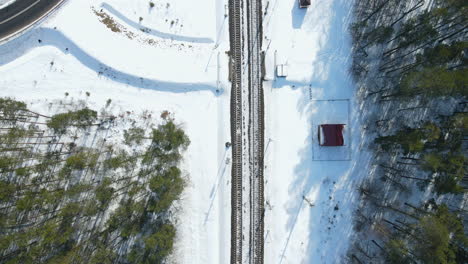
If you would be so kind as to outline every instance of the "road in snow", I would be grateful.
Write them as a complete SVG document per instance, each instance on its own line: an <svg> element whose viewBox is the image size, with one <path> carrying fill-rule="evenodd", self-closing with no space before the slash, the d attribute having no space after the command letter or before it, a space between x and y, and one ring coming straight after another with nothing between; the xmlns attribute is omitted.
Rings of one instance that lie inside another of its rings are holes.
<svg viewBox="0 0 468 264"><path fill-rule="evenodd" d="M8 1L0 4L0 40L3 40L12 37L12 36L30 26L58 7L64 0L51 0L47 1L35 0L22 0L20 1Z"/></svg>

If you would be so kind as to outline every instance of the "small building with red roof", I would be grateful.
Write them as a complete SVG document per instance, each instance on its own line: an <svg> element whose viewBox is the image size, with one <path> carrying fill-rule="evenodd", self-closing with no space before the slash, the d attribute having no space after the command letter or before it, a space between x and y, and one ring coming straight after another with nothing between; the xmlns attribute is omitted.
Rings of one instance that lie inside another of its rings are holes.
<svg viewBox="0 0 468 264"><path fill-rule="evenodd" d="M344 133L345 125L343 124L322 124L318 126L318 141L320 146L343 146L345 145L343 133Z"/></svg>

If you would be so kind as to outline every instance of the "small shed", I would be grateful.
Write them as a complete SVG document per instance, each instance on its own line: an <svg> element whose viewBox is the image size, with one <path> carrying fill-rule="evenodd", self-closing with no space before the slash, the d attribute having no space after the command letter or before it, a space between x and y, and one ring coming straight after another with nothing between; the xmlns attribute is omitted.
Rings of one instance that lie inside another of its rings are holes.
<svg viewBox="0 0 468 264"><path fill-rule="evenodd" d="M318 126L318 137L319 145L322 146L344 146L344 137L343 135L345 127L345 124L322 124Z"/></svg>
<svg viewBox="0 0 468 264"><path fill-rule="evenodd" d="M288 65L284 64L280 64L276 66L276 71L277 77L287 77L288 73Z"/></svg>
<svg viewBox="0 0 468 264"><path fill-rule="evenodd" d="M299 2L299 7L302 8L307 8L309 5L310 7L311 1L312 0L298 0Z"/></svg>

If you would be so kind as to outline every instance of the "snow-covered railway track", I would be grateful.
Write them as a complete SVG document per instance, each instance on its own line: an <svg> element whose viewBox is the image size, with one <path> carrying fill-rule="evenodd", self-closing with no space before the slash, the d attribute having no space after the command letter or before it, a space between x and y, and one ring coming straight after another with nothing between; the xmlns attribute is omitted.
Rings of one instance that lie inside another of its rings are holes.
<svg viewBox="0 0 468 264"><path fill-rule="evenodd" d="M232 191L231 263L249 263L254 264L263 263L263 237L264 229L263 218L264 214L263 179L263 156L264 140L263 101L261 46L262 33L261 26L261 0L229 0L231 55L231 79L232 83L231 98L231 129L233 145Z"/></svg>
<svg viewBox="0 0 468 264"><path fill-rule="evenodd" d="M232 188L231 193L231 263L242 263L242 247L243 243L242 220L243 215L242 210L242 182L243 168L242 164L243 160L242 155L242 76L242 39L241 16L241 0L229 0L229 14L231 65L231 80L232 84L231 95L231 130L232 152L232 179L231 184Z"/></svg>
<svg viewBox="0 0 468 264"><path fill-rule="evenodd" d="M261 70L261 42L262 38L261 5L261 0L247 0L248 53L249 55L249 83L250 119L249 130L250 152L250 163L251 167L250 174L250 240L249 247L251 264L258 264L263 263L263 233L264 228L263 217L264 213L263 180L263 148L264 144L263 99L263 92Z"/></svg>

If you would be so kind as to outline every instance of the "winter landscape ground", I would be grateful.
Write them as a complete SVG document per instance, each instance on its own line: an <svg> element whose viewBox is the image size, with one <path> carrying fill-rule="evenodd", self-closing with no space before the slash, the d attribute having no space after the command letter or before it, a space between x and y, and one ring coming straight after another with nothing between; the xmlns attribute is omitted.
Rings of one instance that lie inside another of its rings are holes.
<svg viewBox="0 0 468 264"><path fill-rule="evenodd" d="M51 116L74 108L72 102L125 119L110 130L119 135L128 129L130 119L137 124L150 124L139 120L144 116L158 117L167 111L191 141L182 156L180 166L186 181L185 189L166 214L176 229L172 254L161 263L229 263L231 259L231 170L233 163L231 140L231 84L234 65L230 65L229 2L237 0L150 0L65 0L61 6L20 34L0 41L0 98L10 98L25 102L29 110ZM382 97L371 102L365 100L377 90L378 96L393 96L383 83L396 82L400 77L375 83L382 91L367 84L383 76L376 73L380 57L387 47L367 45L361 47L350 29L359 24L363 35L378 32L366 24L361 26L356 20L369 16L370 21L384 25L386 20L372 17L393 5L402 9L394 15L398 17L421 1L389 1L388 6L377 0L343 0L311 1L309 8L299 8L298 0L264 0L258 2L262 8L261 23L264 79L263 84L264 110L264 161L264 239L262 261L248 261L250 252L242 263L268 263L276 264L392 263L388 257L392 251L374 245L390 245L392 240L378 235L370 237L375 248L357 253L355 246L369 234L375 235L375 222L369 225L369 233L358 233L356 225L356 210L365 208L362 181L380 178L373 175L382 162L397 162L397 158L378 151L374 138L393 134L399 125L389 125L384 132L372 127L380 121L378 115L392 107L377 106ZM346 124L344 132L344 146L328 148L319 145L317 132L319 124ZM358 78L353 70L362 61L357 59L361 49L373 59ZM413 203L422 203L433 197L429 194L434 179L427 189L413 192ZM387 184L378 182L385 197L392 196L391 202L397 201L399 193L393 192ZM409 249L402 252L410 257L404 263L424 263ZM466 34L466 8L458 25L465 32L457 41L464 41ZM277 77L276 65L287 65L287 77ZM438 7L438 1L422 1L421 9L430 10L432 5ZM431 114L423 113L417 121L404 123L401 127L414 125ZM1 251L0 263L7 263L11 253ZM454 100L444 97L443 102L466 103L465 96ZM373 207L370 212L376 219L385 214ZM12 0L0 0L0 10L12 4ZM461 64L450 69L464 68L466 61L466 46ZM397 218L409 227L405 232L413 234L411 222ZM113 263L133 263L123 255ZM0 235L8 234L6 227L0 220ZM409 213L419 220L425 217L414 211ZM437 103L438 98L427 104L434 110ZM446 112L452 114L460 109L454 106ZM458 202L458 210L466 210L464 203ZM1 250L22 248L14 244ZM2 172L0 180L12 179ZM424 159L416 154L404 158ZM163 123L164 118L153 123L154 127ZM457 244L463 253L467 244ZM436 202L452 199L444 196ZM405 15L398 23L409 20ZM460 82L466 90L466 79ZM140 233L129 244L136 243ZM457 202L466 198L459 194ZM400 23L390 25L400 29ZM466 158L460 163L466 167ZM47 264L48 257L40 259ZM250 207L244 203L243 211ZM412 171L411 176L421 176ZM393 118L386 116L384 122Z"/></svg>

